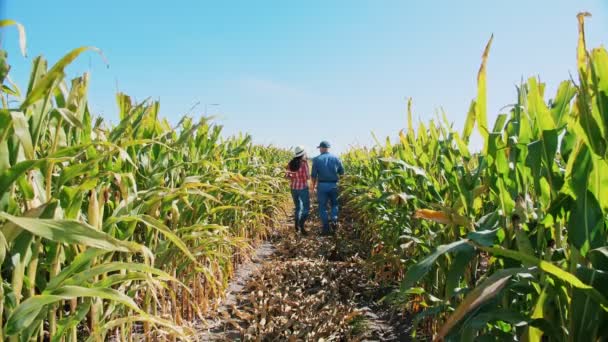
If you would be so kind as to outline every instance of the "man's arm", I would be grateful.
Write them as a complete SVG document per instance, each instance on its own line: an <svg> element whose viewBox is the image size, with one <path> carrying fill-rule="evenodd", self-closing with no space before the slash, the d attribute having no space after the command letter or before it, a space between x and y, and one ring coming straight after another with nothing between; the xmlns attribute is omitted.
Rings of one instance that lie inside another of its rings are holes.
<svg viewBox="0 0 608 342"><path fill-rule="evenodd" d="M340 176L344 175L344 168L342 163L340 159L339 158L335 158L337 159L337 166L338 164L337 172Z"/></svg>
<svg viewBox="0 0 608 342"><path fill-rule="evenodd" d="M315 158L312 162L311 181L311 187L313 191L316 189L318 172L318 169Z"/></svg>

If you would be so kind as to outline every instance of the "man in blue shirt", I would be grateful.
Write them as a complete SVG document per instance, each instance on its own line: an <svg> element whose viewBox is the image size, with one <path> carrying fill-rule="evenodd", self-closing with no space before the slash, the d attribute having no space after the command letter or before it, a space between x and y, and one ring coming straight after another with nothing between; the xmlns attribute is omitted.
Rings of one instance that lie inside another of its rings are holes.
<svg viewBox="0 0 608 342"><path fill-rule="evenodd" d="M322 141L318 146L321 154L313 159L311 175L313 189L317 189L317 197L319 209L319 214L323 224L322 235L328 235L331 233L327 210L327 203L330 202L331 206L331 227L334 232L337 225L338 213L338 194L337 183L340 176L344 174L344 169L342 163L338 157L329 153L330 143L326 141Z"/></svg>

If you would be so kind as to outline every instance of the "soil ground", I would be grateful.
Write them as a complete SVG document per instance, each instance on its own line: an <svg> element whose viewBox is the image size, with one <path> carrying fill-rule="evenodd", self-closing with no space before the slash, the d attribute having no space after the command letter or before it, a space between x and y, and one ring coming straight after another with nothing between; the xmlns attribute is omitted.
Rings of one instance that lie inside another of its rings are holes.
<svg viewBox="0 0 608 342"><path fill-rule="evenodd" d="M260 245L251 261L240 265L229 286L226 296L221 305L200 327L198 341L409 341L409 323L378 302L387 291L374 282L365 270L365 262L360 240L353 231L348 220L342 220L335 236L321 237L317 228L319 220L313 217L307 225L308 235L302 235L295 232L291 218L284 218L270 240Z"/></svg>

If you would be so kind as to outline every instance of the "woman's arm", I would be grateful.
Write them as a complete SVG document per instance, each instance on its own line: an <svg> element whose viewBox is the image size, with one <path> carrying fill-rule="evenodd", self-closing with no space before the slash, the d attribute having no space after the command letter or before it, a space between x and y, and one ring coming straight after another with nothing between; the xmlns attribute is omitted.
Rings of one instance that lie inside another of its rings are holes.
<svg viewBox="0 0 608 342"><path fill-rule="evenodd" d="M313 159L312 163L311 182L311 186L313 193L316 189L317 183L317 178L318 172L317 167L315 163L316 159Z"/></svg>
<svg viewBox="0 0 608 342"><path fill-rule="evenodd" d="M285 178L290 178L290 179L294 176L295 172L294 172L289 169L289 165L287 165L285 169Z"/></svg>
<svg viewBox="0 0 608 342"><path fill-rule="evenodd" d="M308 163L306 160L304 163L306 179L307 185L309 185L309 187L313 187L315 185L312 183L311 176L309 168Z"/></svg>

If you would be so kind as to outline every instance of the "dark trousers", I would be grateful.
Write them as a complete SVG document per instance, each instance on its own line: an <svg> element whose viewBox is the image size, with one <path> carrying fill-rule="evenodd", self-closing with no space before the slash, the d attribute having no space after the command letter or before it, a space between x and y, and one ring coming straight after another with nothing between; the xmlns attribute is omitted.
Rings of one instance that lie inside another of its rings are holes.
<svg viewBox="0 0 608 342"><path fill-rule="evenodd" d="M333 183L319 182L317 189L317 194L319 214L323 225L323 232L327 234L330 230L329 219L327 209L328 201L331 205L331 219L333 222L337 222L339 206L338 205L338 192L337 183Z"/></svg>
<svg viewBox="0 0 608 342"><path fill-rule="evenodd" d="M303 228L304 223L308 217L310 209L310 203L309 188L298 190L292 189L291 192L295 207L295 221L297 227Z"/></svg>

